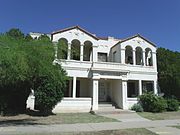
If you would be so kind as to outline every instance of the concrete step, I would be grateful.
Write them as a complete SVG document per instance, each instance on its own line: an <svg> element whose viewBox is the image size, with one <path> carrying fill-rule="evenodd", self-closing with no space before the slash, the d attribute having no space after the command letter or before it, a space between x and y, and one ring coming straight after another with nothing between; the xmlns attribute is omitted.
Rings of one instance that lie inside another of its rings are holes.
<svg viewBox="0 0 180 135"><path fill-rule="evenodd" d="M107 115L112 114L123 114L132 113L132 112L128 110L124 110L116 108L112 103L106 102L102 102L104 103L99 103L99 105L98 110L94 113L98 114L103 115L109 114Z"/></svg>
<svg viewBox="0 0 180 135"><path fill-rule="evenodd" d="M115 108L116 107L111 104L113 103L109 103L105 102L104 103L100 103L97 111L96 112L97 114L101 114L114 113L119 111Z"/></svg>

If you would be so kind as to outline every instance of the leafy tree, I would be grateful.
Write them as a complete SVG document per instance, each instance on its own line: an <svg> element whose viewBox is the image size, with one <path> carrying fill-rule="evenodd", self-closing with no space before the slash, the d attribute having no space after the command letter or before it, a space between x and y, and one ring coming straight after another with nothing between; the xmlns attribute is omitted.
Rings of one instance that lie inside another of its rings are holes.
<svg viewBox="0 0 180 135"><path fill-rule="evenodd" d="M41 35L38 39L38 40L49 41L50 43L50 38L45 34Z"/></svg>
<svg viewBox="0 0 180 135"><path fill-rule="evenodd" d="M5 113L9 110L14 111L24 110L26 105L26 100L30 92L30 89L33 88L35 92L36 100L36 104L39 108L41 112L49 113L56 104L61 100L66 84L67 77L66 76L66 72L62 69L60 65L53 65L52 63L54 59L54 50L53 43L46 40L23 40L20 38L13 38L7 34L3 35L3 33L0 37L0 111ZM20 33L22 32L17 32Z"/></svg>
<svg viewBox="0 0 180 135"><path fill-rule="evenodd" d="M21 29L13 28L11 29L7 32L5 33L10 37L16 39L23 39L24 38L24 34L19 30Z"/></svg>
<svg viewBox="0 0 180 135"><path fill-rule="evenodd" d="M25 40L28 41L30 41L34 39L28 34L25 36Z"/></svg>
<svg viewBox="0 0 180 135"><path fill-rule="evenodd" d="M157 55L158 73L159 83L161 91L162 92L166 95L164 96L171 97L173 95L180 99L180 53L178 52L174 52L164 48L158 48L157 51Z"/></svg>

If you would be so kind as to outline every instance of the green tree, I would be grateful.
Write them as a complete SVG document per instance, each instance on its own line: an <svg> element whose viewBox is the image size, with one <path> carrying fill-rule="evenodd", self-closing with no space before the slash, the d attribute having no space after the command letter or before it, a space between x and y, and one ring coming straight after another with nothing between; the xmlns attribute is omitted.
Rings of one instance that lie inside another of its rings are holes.
<svg viewBox="0 0 180 135"><path fill-rule="evenodd" d="M54 55L54 50L53 43L48 40L23 40L20 38L13 38L7 34L2 34L0 37L0 110L6 113L9 109L12 113L12 109L14 111L24 110L26 105L26 100L30 92L30 88L34 89L36 98L36 104L39 108L41 112L50 112L57 103L62 99L64 90L66 85L66 80L68 79L66 76L66 72L62 69L60 65L53 65Z"/></svg>
<svg viewBox="0 0 180 135"><path fill-rule="evenodd" d="M158 73L158 79L161 91L162 92L166 95L164 96L171 97L173 95L180 99L180 53L178 52L174 52L164 48L158 48L157 51L157 55Z"/></svg>
<svg viewBox="0 0 180 135"><path fill-rule="evenodd" d="M42 40L46 42L50 42L50 38L45 34L41 35L38 39L38 40Z"/></svg>
<svg viewBox="0 0 180 135"><path fill-rule="evenodd" d="M24 38L24 34L20 31L21 30L17 28L13 28L11 29L7 32L5 33L10 37L16 39L23 39Z"/></svg>

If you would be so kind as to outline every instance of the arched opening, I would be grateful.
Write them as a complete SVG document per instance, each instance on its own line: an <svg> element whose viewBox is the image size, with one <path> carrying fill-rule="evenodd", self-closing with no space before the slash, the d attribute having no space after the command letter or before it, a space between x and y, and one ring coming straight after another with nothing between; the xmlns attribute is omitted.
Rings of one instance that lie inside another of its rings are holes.
<svg viewBox="0 0 180 135"><path fill-rule="evenodd" d="M126 46L125 51L125 63L128 64L133 64L133 50L131 46Z"/></svg>
<svg viewBox="0 0 180 135"><path fill-rule="evenodd" d="M80 60L80 41L75 39L71 42L71 59L76 60Z"/></svg>
<svg viewBox="0 0 180 135"><path fill-rule="evenodd" d="M142 48L140 47L136 47L136 65L142 65L143 63L143 55Z"/></svg>
<svg viewBox="0 0 180 135"><path fill-rule="evenodd" d="M153 66L152 54L152 50L150 48L146 48L145 51L145 56L146 66Z"/></svg>
<svg viewBox="0 0 180 135"><path fill-rule="evenodd" d="M57 49L57 58L60 59L67 59L68 51L68 43L67 39L63 38L62 38L58 40Z"/></svg>
<svg viewBox="0 0 180 135"><path fill-rule="evenodd" d="M90 41L86 41L84 42L83 53L83 61L91 61L92 59L92 43Z"/></svg>

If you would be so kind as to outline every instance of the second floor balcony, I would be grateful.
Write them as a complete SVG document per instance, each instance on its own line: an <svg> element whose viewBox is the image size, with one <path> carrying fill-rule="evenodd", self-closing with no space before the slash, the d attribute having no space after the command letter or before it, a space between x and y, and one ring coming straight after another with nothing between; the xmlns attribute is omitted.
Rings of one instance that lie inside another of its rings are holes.
<svg viewBox="0 0 180 135"><path fill-rule="evenodd" d="M77 70L86 69L90 71L90 70L97 71L104 71L121 72L156 72L156 69L154 67L150 66L134 65L129 64L125 64L110 62L99 62L85 61L69 60L60 59L56 59L55 61L60 64L66 69L72 69Z"/></svg>

